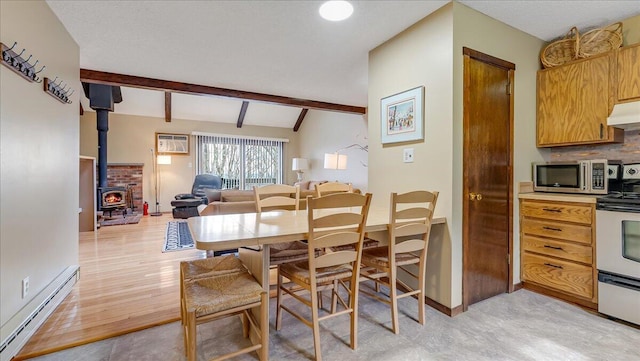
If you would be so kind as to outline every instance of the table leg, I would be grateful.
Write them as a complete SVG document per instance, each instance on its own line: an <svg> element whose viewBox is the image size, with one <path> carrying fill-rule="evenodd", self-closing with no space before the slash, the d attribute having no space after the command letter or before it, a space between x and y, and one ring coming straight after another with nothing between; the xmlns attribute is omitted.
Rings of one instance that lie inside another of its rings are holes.
<svg viewBox="0 0 640 361"><path fill-rule="evenodd" d="M267 245L262 247L262 250L258 251L241 248L237 251L240 259L254 276L262 285L267 294L269 291L269 261L270 257L269 246ZM261 319L259 314L260 310L258 307L251 310L258 321ZM251 332L250 335L251 341L255 344L260 341L255 337L255 333ZM269 310L269 298L267 295L266 300L266 309ZM265 327L269 330L269 324L265 325L260 325L260 327Z"/></svg>

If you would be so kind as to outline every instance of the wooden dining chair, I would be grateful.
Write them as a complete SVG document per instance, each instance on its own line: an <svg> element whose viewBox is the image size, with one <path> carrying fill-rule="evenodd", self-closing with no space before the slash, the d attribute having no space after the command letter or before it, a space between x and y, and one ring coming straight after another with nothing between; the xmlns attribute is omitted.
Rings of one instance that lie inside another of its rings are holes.
<svg viewBox="0 0 640 361"><path fill-rule="evenodd" d="M350 183L332 182L327 182L315 185L315 196L320 197L326 195L335 193L346 192L350 193L353 192L353 187Z"/></svg>
<svg viewBox="0 0 640 361"><path fill-rule="evenodd" d="M399 334L398 307L398 299L416 295L418 300L418 319L420 324L425 325L425 284L426 262L432 218L437 201L439 192L414 191L402 194L392 193L391 198L390 220L388 225L389 241L388 245L364 250L362 258L363 267L361 280L373 280L376 284L375 292L370 292L363 288L361 292L391 306L392 327L395 334ZM418 282L415 290L397 278L398 267ZM387 286L389 294L385 295L380 292L380 285ZM398 294L398 283L407 291ZM417 265L417 268L409 269L408 265Z"/></svg>
<svg viewBox="0 0 640 361"><path fill-rule="evenodd" d="M281 184L272 184L273 185L257 186L253 186L256 205L256 212L258 213L275 210L284 210L295 211L299 210L299 201L300 193L299 186L293 186ZM303 242L288 242L278 243L270 245L270 266L276 266L283 263L302 260L307 258L307 245Z"/></svg>
<svg viewBox="0 0 640 361"><path fill-rule="evenodd" d="M321 360L320 330L319 322L326 319L347 314L350 318L350 347L355 350L357 346L358 282L364 232L372 194L337 193L317 198L307 197L308 225L308 259L300 262L281 264L278 270L278 281L276 330L280 330L282 325L282 310L286 311L302 322L313 330L314 347L316 360ZM319 291L328 288L341 304L343 309L320 316L319 301ZM311 317L307 317L282 303L284 293L310 308ZM337 247L350 244L352 249L340 251L329 251L333 247ZM348 294L347 302L340 296L338 287ZM284 284L283 278L289 279L292 283Z"/></svg>
<svg viewBox="0 0 640 361"><path fill-rule="evenodd" d="M316 197L320 197L325 195L337 193L350 193L354 192L352 184L348 183L340 183L342 182L327 182L320 184L315 184L315 191ZM376 247L380 244L377 240L371 239L365 235L365 238L363 244L364 249ZM333 249L336 250L340 250L345 249L351 246L344 246Z"/></svg>

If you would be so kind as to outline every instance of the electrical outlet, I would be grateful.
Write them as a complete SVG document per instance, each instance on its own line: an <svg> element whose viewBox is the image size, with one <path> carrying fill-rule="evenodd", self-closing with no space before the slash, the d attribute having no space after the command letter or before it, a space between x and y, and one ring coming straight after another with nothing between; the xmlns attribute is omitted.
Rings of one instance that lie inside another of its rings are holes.
<svg viewBox="0 0 640 361"><path fill-rule="evenodd" d="M29 291L29 277L27 277L22 280L22 298L25 298L27 295Z"/></svg>
<svg viewBox="0 0 640 361"><path fill-rule="evenodd" d="M412 148L407 148L403 150L403 162L406 163L412 163L414 160L414 149Z"/></svg>

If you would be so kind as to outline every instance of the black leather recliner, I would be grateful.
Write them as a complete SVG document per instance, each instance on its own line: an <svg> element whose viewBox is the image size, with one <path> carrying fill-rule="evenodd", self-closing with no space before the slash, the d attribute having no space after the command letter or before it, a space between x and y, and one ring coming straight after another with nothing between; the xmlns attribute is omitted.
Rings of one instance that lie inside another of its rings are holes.
<svg viewBox="0 0 640 361"><path fill-rule="evenodd" d="M208 199L205 190L212 190L221 189L222 185L222 180L219 176L208 174L200 174L195 177L191 192L176 195L175 200L170 203L174 207L172 211L174 218L187 218L195 216L198 216L198 212L197 207L202 204L208 204Z"/></svg>

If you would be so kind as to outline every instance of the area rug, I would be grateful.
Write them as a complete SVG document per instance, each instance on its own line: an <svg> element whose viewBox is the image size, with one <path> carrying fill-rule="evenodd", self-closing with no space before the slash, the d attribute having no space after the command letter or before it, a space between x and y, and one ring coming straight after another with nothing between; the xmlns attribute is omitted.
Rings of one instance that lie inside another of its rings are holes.
<svg viewBox="0 0 640 361"><path fill-rule="evenodd" d="M100 222L100 226L126 225L127 224L138 224L142 217L142 214L136 214L134 215L118 216L111 218L103 218Z"/></svg>
<svg viewBox="0 0 640 361"><path fill-rule="evenodd" d="M165 243L163 248L163 252L176 251L190 249L194 249L194 241L189 230L188 223L185 221L168 221L167 226L165 237Z"/></svg>

